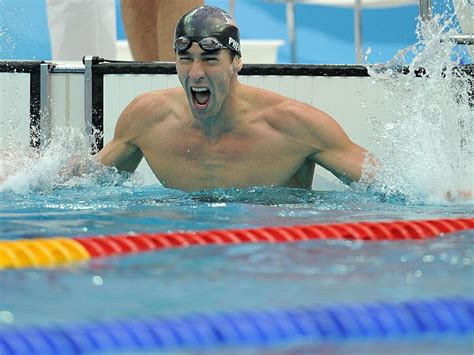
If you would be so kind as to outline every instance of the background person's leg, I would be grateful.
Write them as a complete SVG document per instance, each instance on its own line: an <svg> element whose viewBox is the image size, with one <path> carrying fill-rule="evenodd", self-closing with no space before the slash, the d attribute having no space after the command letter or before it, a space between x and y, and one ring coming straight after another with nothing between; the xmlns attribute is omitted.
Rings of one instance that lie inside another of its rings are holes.
<svg viewBox="0 0 474 355"><path fill-rule="evenodd" d="M174 32L177 21L186 13L194 8L204 4L204 0L156 0L158 7L156 29L157 27L158 54L161 61L175 61L175 54L173 48Z"/></svg>
<svg viewBox="0 0 474 355"><path fill-rule="evenodd" d="M178 19L188 11L203 4L205 0L121 0L122 16L125 30L131 51L134 59L140 61L174 61L173 39L175 26Z"/></svg>
<svg viewBox="0 0 474 355"><path fill-rule="evenodd" d="M158 53L156 29L157 8L155 8L155 0L121 0L121 4L122 18L130 49L134 59L140 61L149 61L158 60Z"/></svg>

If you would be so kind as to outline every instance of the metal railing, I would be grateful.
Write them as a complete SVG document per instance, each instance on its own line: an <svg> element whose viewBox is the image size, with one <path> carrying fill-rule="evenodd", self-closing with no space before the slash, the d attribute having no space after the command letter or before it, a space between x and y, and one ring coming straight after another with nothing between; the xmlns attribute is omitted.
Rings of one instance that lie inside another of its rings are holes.
<svg viewBox="0 0 474 355"><path fill-rule="evenodd" d="M286 16L288 37L290 46L291 63L298 63L297 53L297 49L295 25L295 8L297 3L317 3L316 1L306 0L265 0L270 2L285 3L286 5ZM354 9L354 35L356 58L356 63L362 63L362 48L361 13L363 5L362 0L353 0L352 6ZM419 0L419 13L422 21L426 21L432 18L433 13L432 8L433 0ZM458 44L474 45L474 33L462 33L450 38ZM474 0L468 0L470 5Z"/></svg>
<svg viewBox="0 0 474 355"><path fill-rule="evenodd" d="M432 16L432 0L419 0L420 17L422 21L428 21ZM459 44L470 45L474 45L474 33L461 33L451 37L451 40Z"/></svg>

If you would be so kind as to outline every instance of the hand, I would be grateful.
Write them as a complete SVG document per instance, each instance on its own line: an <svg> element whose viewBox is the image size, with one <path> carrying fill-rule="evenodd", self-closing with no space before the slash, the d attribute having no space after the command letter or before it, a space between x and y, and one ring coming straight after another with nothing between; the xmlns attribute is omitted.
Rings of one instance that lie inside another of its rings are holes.
<svg viewBox="0 0 474 355"><path fill-rule="evenodd" d="M468 201L474 199L474 190L457 190L453 191L449 191L445 193L445 199L451 202L460 201Z"/></svg>
<svg viewBox="0 0 474 355"><path fill-rule="evenodd" d="M36 148L24 147L18 147L14 149L13 148L5 149L0 149L0 154L2 157L2 161L0 165L0 183L6 180L10 177L23 170L26 170L32 166L39 159L40 155L40 151Z"/></svg>

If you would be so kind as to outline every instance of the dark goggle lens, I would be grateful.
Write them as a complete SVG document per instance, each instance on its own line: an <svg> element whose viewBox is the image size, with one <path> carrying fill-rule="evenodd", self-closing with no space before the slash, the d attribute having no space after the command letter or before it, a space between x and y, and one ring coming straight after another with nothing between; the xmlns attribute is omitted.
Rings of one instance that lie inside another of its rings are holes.
<svg viewBox="0 0 474 355"><path fill-rule="evenodd" d="M177 51L181 52L185 51L190 48L192 43L190 39L186 37L180 37L176 39L175 44L174 46Z"/></svg>
<svg viewBox="0 0 474 355"><path fill-rule="evenodd" d="M208 38L203 38L203 39L199 41L199 44L202 49L206 51L214 51L222 49L224 46L216 39L212 37L206 37Z"/></svg>
<svg viewBox="0 0 474 355"><path fill-rule="evenodd" d="M225 46L215 38L211 37L207 37L198 41L199 46L205 51L209 51L210 52L220 50ZM188 50L191 46L193 41L187 37L183 36L176 39L174 47L177 51L182 52Z"/></svg>

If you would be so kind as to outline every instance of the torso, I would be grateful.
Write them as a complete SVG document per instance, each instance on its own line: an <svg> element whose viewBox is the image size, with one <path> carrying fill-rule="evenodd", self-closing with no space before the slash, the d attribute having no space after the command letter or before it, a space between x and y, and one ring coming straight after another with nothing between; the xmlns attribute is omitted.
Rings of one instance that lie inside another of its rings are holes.
<svg viewBox="0 0 474 355"><path fill-rule="evenodd" d="M276 113L268 104L268 100L256 99L245 100L245 107L237 112L239 119L236 127L215 139L210 139L191 124L192 119L184 94L178 89L171 94L176 95L171 101L180 103L163 119L155 123L149 124L133 142L140 150L156 176L165 186L183 190L200 190L219 187L282 186L305 188L310 188L315 164L306 158L312 151L308 148L300 145L279 129L278 124L274 124L272 116ZM260 92L257 88L255 92L248 92L252 97ZM272 98L278 106L279 95ZM246 87L250 90L256 89Z"/></svg>

